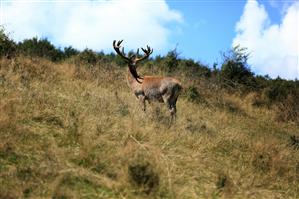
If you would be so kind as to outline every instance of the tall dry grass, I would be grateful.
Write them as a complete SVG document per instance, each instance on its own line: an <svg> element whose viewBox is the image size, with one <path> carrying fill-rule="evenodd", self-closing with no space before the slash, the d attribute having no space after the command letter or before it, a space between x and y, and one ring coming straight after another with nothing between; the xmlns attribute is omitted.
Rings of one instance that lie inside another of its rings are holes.
<svg viewBox="0 0 299 199"><path fill-rule="evenodd" d="M299 198L299 153L297 145L299 130L296 124L277 121L274 111L252 106L253 93L242 97L224 92L202 79L191 81L183 75L178 75L185 88L192 85L196 87L202 100L195 102L189 101L185 93L178 100L178 117L175 123L170 125L166 107L160 104L149 105L146 113L142 112L135 98L127 87L125 79L125 69L113 65L97 64L90 67L70 60L60 63L53 63L43 59L32 59L24 57L18 57L12 60L4 59L0 60L0 172L0 198ZM144 69L142 73L151 72Z"/></svg>

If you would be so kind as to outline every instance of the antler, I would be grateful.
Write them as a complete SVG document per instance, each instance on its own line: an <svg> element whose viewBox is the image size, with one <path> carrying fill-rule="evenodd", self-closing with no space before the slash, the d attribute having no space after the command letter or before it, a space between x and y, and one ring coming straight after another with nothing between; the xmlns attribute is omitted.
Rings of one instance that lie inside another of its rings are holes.
<svg viewBox="0 0 299 199"><path fill-rule="evenodd" d="M142 48L141 47L142 51L146 54L140 58L137 58L135 59L136 63L148 58L150 54L154 53L153 52L153 48L152 50L147 44L147 48L146 49ZM137 54L138 56L139 49L137 50Z"/></svg>
<svg viewBox="0 0 299 199"><path fill-rule="evenodd" d="M121 47L121 44L123 40L116 42L116 40L114 40L113 43L114 50L116 51L118 55L119 55L128 62L129 66L129 69L131 73L138 83L142 83L138 80L143 78L139 76L136 70L136 64L141 61L148 58L150 54L154 53L153 52L153 48L152 50L148 45L146 48L141 48L144 53L144 54L142 57L138 58L139 54L139 47L137 50L137 54L134 54L129 57L125 55L124 51L124 47ZM121 50L119 49L122 48Z"/></svg>
<svg viewBox="0 0 299 199"><path fill-rule="evenodd" d="M116 43L116 40L113 41L113 46L118 55L119 55L124 59L127 61L130 61L130 58L125 55L124 51L124 47L123 46L121 51L120 52L121 44L123 41L124 40L121 40Z"/></svg>
<svg viewBox="0 0 299 199"><path fill-rule="evenodd" d="M122 40L116 42L116 40L113 41L113 46L118 55L119 55L124 59L129 62L134 61L136 63L148 58L150 54L154 53L153 52L153 48L152 50L147 44L147 48L141 48L145 55L140 58L138 58L139 54L139 49L138 47L136 55L131 55L131 57L126 56L124 52L124 47L121 47L121 43L124 41ZM135 59L132 58L136 57L135 58ZM120 49L121 48L121 51Z"/></svg>

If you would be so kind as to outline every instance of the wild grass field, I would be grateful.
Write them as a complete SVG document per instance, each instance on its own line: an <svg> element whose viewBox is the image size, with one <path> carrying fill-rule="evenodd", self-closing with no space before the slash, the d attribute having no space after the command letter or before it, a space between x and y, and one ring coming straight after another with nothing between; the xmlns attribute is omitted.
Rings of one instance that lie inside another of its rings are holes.
<svg viewBox="0 0 299 199"><path fill-rule="evenodd" d="M144 113L128 87L125 80L126 68L113 63L101 64L96 67L81 67L72 59L59 62L53 62L43 58L37 58L19 55L12 59L0 58L0 199L21 198L159 198L270 198L299 198L299 123L279 120L274 109L255 105L256 93L252 92L241 94L226 92L204 79L193 79L191 74L173 73L182 83L184 90L177 103L177 119L173 124L169 124L169 114L164 104L147 105L147 111ZM197 91L197 100L191 100L186 91L190 85L195 85ZM153 70L140 67L141 74L153 74Z"/></svg>

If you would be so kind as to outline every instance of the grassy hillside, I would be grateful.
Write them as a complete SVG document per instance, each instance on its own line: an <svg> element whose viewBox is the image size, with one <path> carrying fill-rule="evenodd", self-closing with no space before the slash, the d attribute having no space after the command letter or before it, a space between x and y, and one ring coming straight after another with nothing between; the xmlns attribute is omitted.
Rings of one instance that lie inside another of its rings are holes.
<svg viewBox="0 0 299 199"><path fill-rule="evenodd" d="M96 68L80 67L72 60L54 63L42 58L28 58L20 56L13 59L1 58L0 66L0 198L158 198L299 198L299 129L296 123L278 121L273 109L251 105L256 97L255 92L241 95L229 93L212 86L208 81L196 80L182 74L175 74L186 88L190 85L195 85L199 90L200 100L195 101L189 100L188 95L184 94L178 100L178 116L175 124L169 125L169 115L164 105L154 104L149 106L146 113L142 112L137 101L128 88L125 79L125 68L119 68L114 63L104 64ZM151 73L150 68L142 73Z"/></svg>

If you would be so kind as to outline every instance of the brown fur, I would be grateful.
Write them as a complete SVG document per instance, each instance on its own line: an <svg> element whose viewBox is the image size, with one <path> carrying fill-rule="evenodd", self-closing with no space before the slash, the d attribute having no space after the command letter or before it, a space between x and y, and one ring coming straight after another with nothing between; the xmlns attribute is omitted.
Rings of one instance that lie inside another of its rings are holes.
<svg viewBox="0 0 299 199"><path fill-rule="evenodd" d="M128 69L127 80L128 84L130 88L131 88L135 95L139 100L143 107L144 112L146 108L145 102L146 100L149 102L156 101L161 102L166 104L171 114L171 115L173 119L176 115L176 105L177 99L182 89L182 87L180 83L177 79L170 77L147 76L144 76L142 82L140 83L136 81L136 80L130 72Z"/></svg>
<svg viewBox="0 0 299 199"><path fill-rule="evenodd" d="M136 68L137 63L148 58L153 51L148 45L147 48L141 48L144 53L143 57L138 57L139 50L137 50L137 54L129 57L125 55L123 46L121 47L122 40L118 41L119 42L113 41L113 46L118 55L120 56L128 63L127 82L129 86L132 90L143 106L143 110L145 111L146 107L145 103L146 99L148 102L155 101L164 102L167 106L171 114L172 120L176 115L176 105L177 99L182 89L182 87L180 83L177 79L170 77L144 76L143 78L138 75Z"/></svg>

